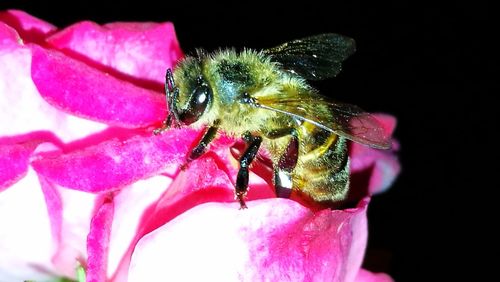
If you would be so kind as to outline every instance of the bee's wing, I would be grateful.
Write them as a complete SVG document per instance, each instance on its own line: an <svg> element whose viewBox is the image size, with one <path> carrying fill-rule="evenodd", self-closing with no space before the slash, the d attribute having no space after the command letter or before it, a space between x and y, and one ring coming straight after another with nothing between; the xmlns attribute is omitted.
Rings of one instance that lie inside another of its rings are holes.
<svg viewBox="0 0 500 282"><path fill-rule="evenodd" d="M306 121L315 125L323 129L344 137L350 140L376 148L381 149L388 149L392 146L390 136L375 117L354 105L333 102L325 100L320 95L309 95L311 96L289 98L263 97L258 99L258 106L262 108L288 115L302 121Z"/></svg>
<svg viewBox="0 0 500 282"><path fill-rule="evenodd" d="M308 80L320 80L336 76L342 69L341 63L356 51L355 41L351 38L336 34L330 33L328 34L322 34L292 41L263 51L265 54L270 56L272 61L279 62L284 70L297 74Z"/></svg>

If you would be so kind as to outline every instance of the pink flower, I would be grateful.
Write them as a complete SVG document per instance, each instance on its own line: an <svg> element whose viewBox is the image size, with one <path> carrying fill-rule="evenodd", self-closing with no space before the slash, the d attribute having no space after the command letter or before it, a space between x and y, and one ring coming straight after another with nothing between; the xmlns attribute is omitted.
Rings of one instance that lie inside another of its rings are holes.
<svg viewBox="0 0 500 282"><path fill-rule="evenodd" d="M116 23L100 26L91 22L81 22L62 30L20 11L0 12L0 192L0 281L41 280L63 276L73 278L79 263L85 267L88 281L191 281L197 279L227 281L392 281L389 276L360 269L367 240L366 211L370 194L386 189L399 172L399 165L393 151L378 151L352 143L351 151L354 207L342 210L319 209L293 200L276 198L265 179L252 174L247 210L239 210L232 193L236 170L229 150L234 141L222 135L211 147L211 151L183 171L177 169L200 133L187 128L169 131L159 137L151 134L165 117L165 100L162 94L164 72L182 56L172 23ZM391 132L396 124L392 117L380 115L380 119Z"/></svg>

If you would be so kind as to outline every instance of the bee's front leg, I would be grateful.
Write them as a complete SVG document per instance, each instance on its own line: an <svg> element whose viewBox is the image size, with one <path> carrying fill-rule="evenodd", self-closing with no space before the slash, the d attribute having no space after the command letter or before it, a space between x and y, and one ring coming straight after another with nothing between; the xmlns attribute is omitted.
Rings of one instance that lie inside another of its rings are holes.
<svg viewBox="0 0 500 282"><path fill-rule="evenodd" d="M205 153L208 146L213 140L217 134L218 126L219 122L217 120L212 127L211 125L205 132L203 136L196 146L192 149L190 153L187 157L185 162L181 167L182 170L186 169L190 162L198 158L204 154Z"/></svg>
<svg viewBox="0 0 500 282"><path fill-rule="evenodd" d="M154 135L158 135L169 129L170 129L172 121L172 114L169 114L166 119L162 122L162 126L160 128L156 128L153 132Z"/></svg>
<svg viewBox="0 0 500 282"><path fill-rule="evenodd" d="M255 157L260 147L262 141L262 137L258 136L253 136L247 131L242 137L244 141L249 145L239 160L240 167L238 173L235 188L235 195L238 200L240 204L240 208L243 209L247 208L244 199L247 193L248 188L249 176L249 167L251 163Z"/></svg>

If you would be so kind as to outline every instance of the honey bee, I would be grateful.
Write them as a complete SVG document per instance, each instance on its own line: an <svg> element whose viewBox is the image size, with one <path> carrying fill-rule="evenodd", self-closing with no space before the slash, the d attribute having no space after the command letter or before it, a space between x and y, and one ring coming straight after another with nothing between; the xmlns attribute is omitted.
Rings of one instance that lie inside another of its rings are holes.
<svg viewBox="0 0 500 282"><path fill-rule="evenodd" d="M317 202L337 202L345 199L349 188L349 160L347 152L347 139L379 149L389 149L390 139L376 119L356 106L332 101L320 95L306 80L319 80L334 77L341 71L341 63L356 51L354 39L332 33L318 35L296 40L262 51L246 49L240 52L230 49L208 54L199 50L196 56L188 56L179 62L174 72L167 70L165 87L169 113L161 128L155 129L155 135L172 127L188 126L206 129L203 137L187 156L185 165L201 156L220 130L233 137L241 137L247 145L239 160L239 168L235 185L235 197L239 202L242 209L246 208L245 199L248 189L249 167L262 146L267 150L273 165L273 181L277 196L288 197L293 189Z"/></svg>

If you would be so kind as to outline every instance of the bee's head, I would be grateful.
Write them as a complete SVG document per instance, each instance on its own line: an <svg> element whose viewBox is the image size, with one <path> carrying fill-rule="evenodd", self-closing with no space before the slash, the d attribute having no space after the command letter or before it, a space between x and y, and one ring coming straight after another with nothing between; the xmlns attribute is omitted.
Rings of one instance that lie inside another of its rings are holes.
<svg viewBox="0 0 500 282"><path fill-rule="evenodd" d="M257 53L246 51L240 54L232 50L217 52L208 55L198 49L198 54L194 56L188 56L178 63L173 74L171 70L167 70L166 82L165 86L170 113L167 119L167 126L173 126L190 125L197 122L210 124L221 117L224 113L221 109L225 107L231 107L241 94L248 92L260 85L266 84L272 75L271 70L262 60Z"/></svg>
<svg viewBox="0 0 500 282"><path fill-rule="evenodd" d="M166 76L166 84L165 86L168 104L170 113L166 121L176 126L185 125L189 125L199 120L202 115L206 112L211 105L213 97L213 93L210 86L203 77L201 72L196 75L192 75L189 77L183 77L185 74L185 70L181 70L181 84L180 86L176 85L171 70L169 69Z"/></svg>

